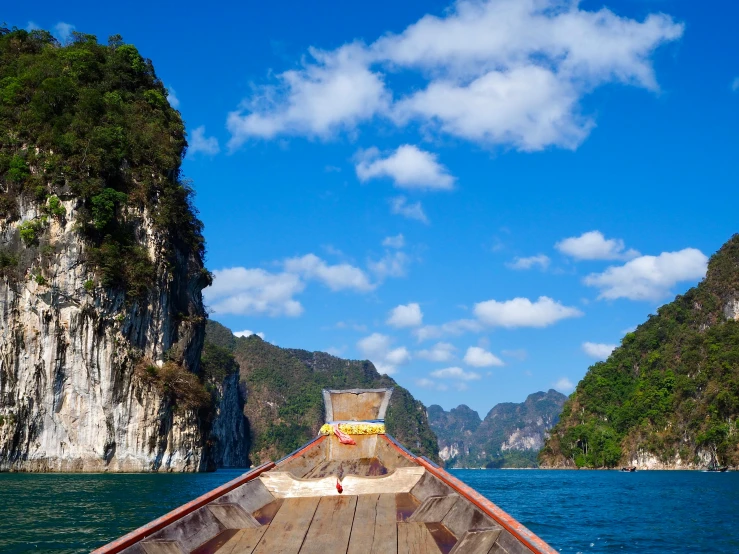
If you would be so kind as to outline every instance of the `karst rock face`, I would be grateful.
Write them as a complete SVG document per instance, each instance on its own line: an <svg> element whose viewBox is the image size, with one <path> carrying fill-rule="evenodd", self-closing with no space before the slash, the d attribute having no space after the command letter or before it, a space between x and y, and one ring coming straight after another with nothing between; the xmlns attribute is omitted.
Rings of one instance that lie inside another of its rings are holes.
<svg viewBox="0 0 739 554"><path fill-rule="evenodd" d="M156 267L156 284L145 297L129 302L124 291L99 287L86 261L86 246L74 228L78 200L62 198L67 216L52 220L44 241L49 258L42 279L27 274L17 281L6 278L0 281L0 416L0 469L36 471L142 471L157 470L190 471L204 469L210 462L204 439L205 428L196 411L177 408L166 394L137 377L137 364L146 359L161 367L166 356L174 357L189 371L197 371L204 334L205 315L200 291L206 283L198 257L176 250L174 264L164 260L158 236L145 213L130 213L125 216L136 222L136 237L145 244ZM17 240L18 226L37 217L40 206L21 202L20 217L14 223L0 218L0 239L4 244Z"/></svg>

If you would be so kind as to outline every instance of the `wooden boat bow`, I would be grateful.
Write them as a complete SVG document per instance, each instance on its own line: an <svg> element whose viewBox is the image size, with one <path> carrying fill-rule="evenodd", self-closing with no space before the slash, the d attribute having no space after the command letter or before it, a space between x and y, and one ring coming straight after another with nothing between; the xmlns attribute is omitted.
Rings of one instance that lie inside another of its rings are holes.
<svg viewBox="0 0 739 554"><path fill-rule="evenodd" d="M97 550L92 554L308 554L404 554L408 553L449 554L555 554L555 550L497 506L426 458L417 457L384 432L384 418L393 389L324 390L326 422L333 425L340 421L357 434L351 435L355 445L342 444L339 437L329 432L316 438L281 460L264 464Z"/></svg>

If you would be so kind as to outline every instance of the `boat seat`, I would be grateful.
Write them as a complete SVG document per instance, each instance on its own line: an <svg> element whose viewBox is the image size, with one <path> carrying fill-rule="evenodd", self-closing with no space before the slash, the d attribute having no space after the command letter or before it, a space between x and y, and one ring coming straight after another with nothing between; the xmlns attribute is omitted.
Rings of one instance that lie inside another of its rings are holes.
<svg viewBox="0 0 739 554"><path fill-rule="evenodd" d="M276 471L271 471L264 473L258 477L275 498L287 498L329 496L334 496L342 494L351 495L395 493L407 493L415 486L425 472L425 468L418 466L398 468L392 472L378 477L367 477L352 475L345 476L341 483L344 492L337 491L337 480L335 476L311 479L297 478L290 472Z"/></svg>
<svg viewBox="0 0 739 554"><path fill-rule="evenodd" d="M141 543L142 548L146 554L184 554L177 541L165 540L153 540L147 541Z"/></svg>
<svg viewBox="0 0 739 554"><path fill-rule="evenodd" d="M240 505L233 503L222 503L218 504L212 503L207 505L207 509L218 519L225 529L242 529L259 527L260 523L250 514L243 509Z"/></svg>
<svg viewBox="0 0 739 554"><path fill-rule="evenodd" d="M422 503L409 519L411 521L428 523L435 522L442 522L444 518L452 509L458 500L460 495L454 494L448 495L430 496Z"/></svg>

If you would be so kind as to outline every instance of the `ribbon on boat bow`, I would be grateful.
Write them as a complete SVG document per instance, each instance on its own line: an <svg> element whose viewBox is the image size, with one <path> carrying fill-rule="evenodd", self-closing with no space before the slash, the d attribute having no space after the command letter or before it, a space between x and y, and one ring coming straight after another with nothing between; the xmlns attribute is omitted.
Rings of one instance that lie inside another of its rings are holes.
<svg viewBox="0 0 739 554"><path fill-rule="evenodd" d="M356 442L348 435L339 429L339 425L334 423L333 428L334 434L338 439L341 444L352 445L356 445Z"/></svg>

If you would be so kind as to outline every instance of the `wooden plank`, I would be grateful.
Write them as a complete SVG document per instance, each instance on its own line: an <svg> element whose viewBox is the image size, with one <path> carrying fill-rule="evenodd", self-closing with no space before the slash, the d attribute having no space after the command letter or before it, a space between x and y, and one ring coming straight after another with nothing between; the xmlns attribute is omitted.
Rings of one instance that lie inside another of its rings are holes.
<svg viewBox="0 0 739 554"><path fill-rule="evenodd" d="M221 503L219 504L210 504L207 507L211 512L221 523L225 529L241 529L259 527L260 525L256 519L237 504Z"/></svg>
<svg viewBox="0 0 739 554"><path fill-rule="evenodd" d="M150 541L142 543L142 546L146 554L182 554L182 552L177 541L171 541L163 540L161 541Z"/></svg>
<svg viewBox="0 0 739 554"><path fill-rule="evenodd" d="M327 414L334 421L352 420L354 421L369 420L381 418L380 412L385 400L386 390L376 389L368 389L361 391L329 391L331 408Z"/></svg>
<svg viewBox="0 0 739 554"><path fill-rule="evenodd" d="M399 522L408 520L420 505L416 498L409 493L395 494L397 521Z"/></svg>
<svg viewBox="0 0 739 554"><path fill-rule="evenodd" d="M230 540L218 550L218 554L251 554L258 543L268 528L262 525L262 527L246 529L241 530Z"/></svg>
<svg viewBox="0 0 739 554"><path fill-rule="evenodd" d="M320 501L300 552L302 554L314 554L345 553L349 542L357 501L357 496L343 496L339 497L323 497Z"/></svg>
<svg viewBox="0 0 739 554"><path fill-rule="evenodd" d="M466 532L451 551L450 554L488 554L496 543L501 532L501 529L489 529L487 530L474 530Z"/></svg>
<svg viewBox="0 0 739 554"><path fill-rule="evenodd" d="M410 492L418 499L422 502L432 496L446 496L454 493L453 489L440 480L429 472L426 472Z"/></svg>
<svg viewBox="0 0 739 554"><path fill-rule="evenodd" d="M315 497L289 499L285 501L255 549L253 554L297 554L302 546L320 499Z"/></svg>
<svg viewBox="0 0 739 554"><path fill-rule="evenodd" d="M454 495L428 497L409 518L409 521L428 522L441 522L459 499L459 495L453 494Z"/></svg>
<svg viewBox="0 0 739 554"><path fill-rule="evenodd" d="M349 495L395 493L409 492L419 480L425 471L423 467L417 467L398 468L392 473L377 477L367 477L348 475L342 480L343 494ZM340 495L336 487L336 477L328 477L316 479L299 479L287 472L272 471L264 474L259 478L275 498L319 497Z"/></svg>
<svg viewBox="0 0 739 554"><path fill-rule="evenodd" d="M254 511L252 515L260 525L269 525L277 514L285 499L277 499Z"/></svg>
<svg viewBox="0 0 739 554"><path fill-rule="evenodd" d="M397 543L396 506L395 495L387 494L358 495L357 504L347 554L395 554L397 550Z"/></svg>
<svg viewBox="0 0 739 554"><path fill-rule="evenodd" d="M269 492L261 481L255 479L230 492L218 499L215 503L234 503L240 505L247 513L251 513L274 500L274 498Z"/></svg>
<svg viewBox="0 0 739 554"><path fill-rule="evenodd" d="M467 530L482 529L492 529L501 528L494 521L473 504L462 498L453 507L444 518L441 522L457 537L462 537Z"/></svg>
<svg viewBox="0 0 739 554"><path fill-rule="evenodd" d="M425 522L426 526L434 539L442 554L449 554L458 542L456 537L443 524L436 522ZM467 553L464 550L460 552Z"/></svg>
<svg viewBox="0 0 739 554"><path fill-rule="evenodd" d="M441 552L425 523L419 522L397 522L398 534L398 554L441 554Z"/></svg>
<svg viewBox="0 0 739 554"><path fill-rule="evenodd" d="M236 535L242 531L238 529L227 529L190 552L190 554L214 554L218 551Z"/></svg>

